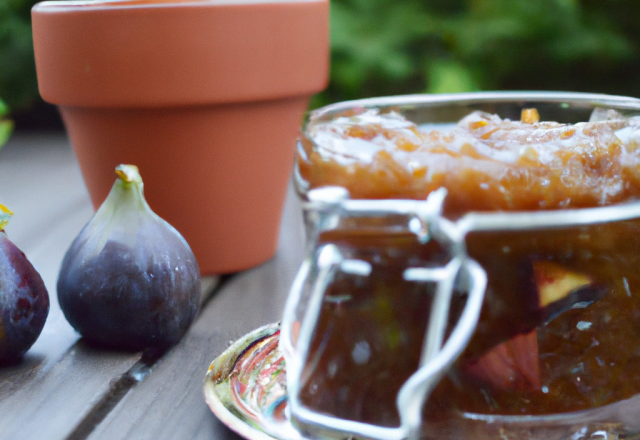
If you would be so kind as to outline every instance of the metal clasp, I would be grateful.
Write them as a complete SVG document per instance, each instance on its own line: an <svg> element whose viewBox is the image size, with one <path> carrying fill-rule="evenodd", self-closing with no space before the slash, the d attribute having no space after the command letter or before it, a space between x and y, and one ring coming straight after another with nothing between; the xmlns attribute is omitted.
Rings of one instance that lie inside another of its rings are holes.
<svg viewBox="0 0 640 440"><path fill-rule="evenodd" d="M487 280L484 270L468 256L464 239L467 230L442 216L442 208L447 189L442 188L431 193L426 200L351 200L346 189L339 187L325 187L308 191L308 201L303 203L310 248L293 284L284 312L280 343L287 365L287 383L292 419L311 429L332 437L345 437L352 436L385 440L399 440L419 437L424 403L444 374L467 346L479 319ZM420 366L401 387L396 400L400 421L399 427L385 427L341 418L316 412L304 406L299 399L304 365L308 359L311 339L319 317L324 293L339 270L357 276L370 276L372 266L365 261L345 257L337 246L330 243L319 246L319 237L323 232L338 228L346 218L383 218L392 216L407 219L406 227L423 244L435 239L450 255L450 261L443 267L407 267L402 275L406 281L437 284L421 351ZM467 299L459 319L445 342L445 336L453 290L467 293Z"/></svg>

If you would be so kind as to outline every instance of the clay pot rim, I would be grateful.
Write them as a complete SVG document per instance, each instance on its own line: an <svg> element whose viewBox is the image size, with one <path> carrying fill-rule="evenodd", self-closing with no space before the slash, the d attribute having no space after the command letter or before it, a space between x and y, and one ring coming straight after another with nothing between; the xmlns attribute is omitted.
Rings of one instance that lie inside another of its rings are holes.
<svg viewBox="0 0 640 440"><path fill-rule="evenodd" d="M201 7L232 6L245 6L255 4L273 4L306 3L322 2L326 0L158 0L155 2L151 0L147 2L143 3L133 0L131 4L127 4L127 0L75 0L55 1L49 0L35 4L32 10L40 12L73 11L81 10L88 11L110 9L140 9L173 8L201 6Z"/></svg>
<svg viewBox="0 0 640 440"><path fill-rule="evenodd" d="M134 0L129 4L120 0L101 0L99 4L82 0L62 2L42 2L32 9L33 41L40 93L46 102L69 107L150 108L220 104L280 99L312 94L326 88L329 62L329 0L157 0L153 3L142 3L150 0Z"/></svg>

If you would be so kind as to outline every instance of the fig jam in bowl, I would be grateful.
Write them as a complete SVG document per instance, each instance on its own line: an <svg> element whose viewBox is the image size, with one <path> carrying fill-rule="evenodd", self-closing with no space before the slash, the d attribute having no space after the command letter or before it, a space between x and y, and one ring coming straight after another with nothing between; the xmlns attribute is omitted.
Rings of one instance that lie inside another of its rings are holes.
<svg viewBox="0 0 640 440"><path fill-rule="evenodd" d="M571 93L502 92L454 95L422 95L361 100L332 105L311 113L298 146L294 175L304 208L308 251L285 307L279 343L287 364L287 386L292 423L308 437L326 437L480 439L525 439L636 438L640 433L640 183L640 99Z"/></svg>

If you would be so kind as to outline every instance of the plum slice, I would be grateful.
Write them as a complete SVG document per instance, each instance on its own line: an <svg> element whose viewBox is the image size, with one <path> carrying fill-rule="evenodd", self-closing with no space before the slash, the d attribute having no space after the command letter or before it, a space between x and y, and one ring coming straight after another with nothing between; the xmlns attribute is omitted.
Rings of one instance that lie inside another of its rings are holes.
<svg viewBox="0 0 640 440"><path fill-rule="evenodd" d="M475 381L488 385L491 389L506 390L539 390L541 386L537 332L534 327L530 332L518 334L490 349L480 356L462 363L462 372ZM539 310L537 320L538 326L547 323L566 311L577 307L584 308L601 298L608 291L606 287L595 284L589 276L567 269L560 264L548 261L535 261L531 263Z"/></svg>
<svg viewBox="0 0 640 440"><path fill-rule="evenodd" d="M495 347L475 361L467 364L464 368L465 374L474 379L491 386L491 388L502 390L523 390L540 389L541 384L539 371L537 331L533 330L529 334L519 335Z"/></svg>
<svg viewBox="0 0 640 440"><path fill-rule="evenodd" d="M549 322L566 311L577 307L584 308L601 298L610 290L605 286L594 283L592 279L586 275L568 270L559 264L547 261L537 261L532 264L535 282L537 287L539 305L541 309L541 319L545 322Z"/></svg>
<svg viewBox="0 0 640 440"><path fill-rule="evenodd" d="M567 270L559 264L547 261L537 261L532 264L535 279L539 296L539 303L541 307L545 307L564 298L571 292L579 288L591 284L591 280L588 276Z"/></svg>

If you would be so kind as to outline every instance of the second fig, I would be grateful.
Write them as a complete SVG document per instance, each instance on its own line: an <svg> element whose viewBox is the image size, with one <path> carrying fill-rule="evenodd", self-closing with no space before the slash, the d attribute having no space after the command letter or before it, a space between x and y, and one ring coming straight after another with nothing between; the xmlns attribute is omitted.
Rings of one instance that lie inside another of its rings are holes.
<svg viewBox="0 0 640 440"><path fill-rule="evenodd" d="M178 342L195 318L199 308L200 288L200 276L198 264L189 246L179 233L151 210L143 196L143 183L136 166L120 164L116 169L117 178L108 197L71 245L64 258L57 285L60 306L70 324L88 341L104 346L121 349L138 350L150 347L165 349Z"/></svg>

